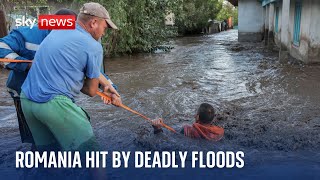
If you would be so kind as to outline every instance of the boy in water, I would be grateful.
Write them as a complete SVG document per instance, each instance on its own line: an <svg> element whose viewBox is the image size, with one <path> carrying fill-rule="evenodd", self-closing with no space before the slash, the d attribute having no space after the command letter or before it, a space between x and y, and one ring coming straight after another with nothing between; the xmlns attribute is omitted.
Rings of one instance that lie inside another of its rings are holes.
<svg viewBox="0 0 320 180"><path fill-rule="evenodd" d="M198 109L197 113L195 117L195 122L191 125L184 125L182 129L181 128L181 133L188 137L193 138L201 138L209 140L218 141L223 137L224 133L224 129L220 127L211 124L215 116L215 112L213 107L210 104L206 103L202 103ZM164 121L160 118L158 119L153 120L154 133L156 134L162 132L161 125Z"/></svg>

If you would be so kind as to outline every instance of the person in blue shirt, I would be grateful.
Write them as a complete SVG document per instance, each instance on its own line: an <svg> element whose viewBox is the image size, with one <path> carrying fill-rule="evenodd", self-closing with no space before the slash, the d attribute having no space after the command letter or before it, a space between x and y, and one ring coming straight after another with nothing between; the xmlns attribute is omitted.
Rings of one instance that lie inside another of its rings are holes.
<svg viewBox="0 0 320 180"><path fill-rule="evenodd" d="M0 39L0 58L4 58L20 60L33 60L36 52L40 44L43 40L50 32L49 30L40 30L36 25L32 28L28 27L22 27L12 30L10 34ZM5 63L5 67L10 71L6 85L10 94L14 101L14 104L16 109L19 127L21 139L22 143L33 143L32 135L27 124L21 108L20 94L22 85L27 76L29 70L31 66L31 63ZM68 9L60 9L54 14L76 15L76 13Z"/></svg>
<svg viewBox="0 0 320 180"><path fill-rule="evenodd" d="M0 39L0 58L4 58L20 60L33 60L36 52L38 49L40 44L46 37L50 32L49 30L41 30L36 26L32 28L28 27L22 27L15 29L8 35ZM31 63L6 63L6 68L10 70L10 71L6 85L11 96L13 98L16 109L19 127L21 139L22 143L34 143L32 135L27 124L23 113L21 108L21 104L20 97L21 87L27 76L29 70L31 66ZM71 10L67 9L59 9L54 15L73 15L77 16L77 14ZM108 75L103 74L106 78L108 80L112 83L107 76ZM117 88L114 84L113 87Z"/></svg>
<svg viewBox="0 0 320 180"><path fill-rule="evenodd" d="M42 150L52 150L50 148L68 151L69 150L77 150L81 152L92 150L96 150L98 146L87 114L83 109L75 104L74 100L81 92L89 96L95 96L98 89L98 85L101 85L104 93L111 97L111 102L103 98L106 104L112 104L118 106L122 103L119 95L112 86L100 72L100 68L102 63L103 51L101 44L97 41L104 35L106 29L109 27L117 29L111 20L107 11L104 7L97 3L87 3L80 9L75 30L53 30L44 40L41 44L35 56L34 62L25 81L22 86L21 98L22 108L28 124L32 133L37 149Z"/></svg>

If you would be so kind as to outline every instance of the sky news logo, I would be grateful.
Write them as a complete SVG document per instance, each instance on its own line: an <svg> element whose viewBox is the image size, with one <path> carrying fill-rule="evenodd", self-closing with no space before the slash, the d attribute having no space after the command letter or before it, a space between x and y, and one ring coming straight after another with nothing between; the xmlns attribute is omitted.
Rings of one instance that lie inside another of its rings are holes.
<svg viewBox="0 0 320 180"><path fill-rule="evenodd" d="M76 21L76 17L73 15L39 15L38 18L38 28L42 30L66 30L75 29ZM25 26L29 26L31 30L32 27L33 28L36 23L36 19L34 19L26 18L24 15L22 18L18 18L15 20L16 24L16 27Z"/></svg>

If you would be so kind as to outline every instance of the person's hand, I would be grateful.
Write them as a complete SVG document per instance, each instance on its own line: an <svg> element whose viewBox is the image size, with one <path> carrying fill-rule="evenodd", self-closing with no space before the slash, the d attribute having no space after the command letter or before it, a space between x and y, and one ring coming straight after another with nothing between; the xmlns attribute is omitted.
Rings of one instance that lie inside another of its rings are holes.
<svg viewBox="0 0 320 180"><path fill-rule="evenodd" d="M120 106L122 104L121 97L117 96L116 94L112 94L111 96L112 102L112 104L116 106Z"/></svg>
<svg viewBox="0 0 320 180"><path fill-rule="evenodd" d="M116 91L112 85L108 85L104 87L103 92L105 94L109 97L111 98L111 100L107 98L103 97L101 97L101 99L104 103L108 105L113 104L117 106L118 106L122 103L121 100L119 93Z"/></svg>
<svg viewBox="0 0 320 180"><path fill-rule="evenodd" d="M106 98L102 96L101 95L101 99L105 104L110 105L112 103L110 99L111 98ZM105 94L106 94L106 93L105 92ZM109 96L108 95L108 97L109 97Z"/></svg>
<svg viewBox="0 0 320 180"><path fill-rule="evenodd" d="M109 97L113 96L111 95L114 94L119 97L120 97L120 95L111 84L107 85L106 85L103 90L103 92L109 96Z"/></svg>
<svg viewBox="0 0 320 180"><path fill-rule="evenodd" d="M162 128L161 127L162 122L163 124L163 120L160 118L152 120L152 126L154 129L154 134L157 134L163 132Z"/></svg>
<svg viewBox="0 0 320 180"><path fill-rule="evenodd" d="M152 120L152 125L154 126L161 127L163 123L163 119L161 118L156 119Z"/></svg>

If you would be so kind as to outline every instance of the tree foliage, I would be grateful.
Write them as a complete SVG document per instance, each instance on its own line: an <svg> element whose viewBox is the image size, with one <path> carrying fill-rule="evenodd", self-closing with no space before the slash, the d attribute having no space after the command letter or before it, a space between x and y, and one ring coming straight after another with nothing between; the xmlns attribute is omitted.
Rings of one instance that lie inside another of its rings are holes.
<svg viewBox="0 0 320 180"><path fill-rule="evenodd" d="M238 23L238 9L234 7L231 3L225 1L223 4L221 9L219 13L218 14L216 19L222 21L228 19L229 17L233 17L233 21L234 25L237 25Z"/></svg>
<svg viewBox="0 0 320 180"><path fill-rule="evenodd" d="M162 46L168 38L176 35L177 29L182 33L199 33L208 23L208 19L215 19L222 6L222 0L133 0L90 0L93 2L97 2L103 5L109 12L114 23L119 27L119 31L108 31L102 41L108 51L106 52L111 55L126 53L143 52L150 52ZM2 0L13 4L25 6L29 4L43 4L54 1L66 4L77 3L80 5L90 1L84 0ZM170 12L174 13L175 17L175 27L169 27L165 26L165 17Z"/></svg>
<svg viewBox="0 0 320 180"><path fill-rule="evenodd" d="M129 0L98 0L94 1L99 3L106 7L110 14L111 18L118 27L120 31L109 31L106 36L102 40L108 42L107 48L110 54L121 53L145 52L149 52L162 44L167 38L171 33L171 31L168 31L165 25L165 17L168 11L167 10L170 5L176 1L174 0L139 0L135 1ZM83 3L88 2L85 0L77 0L78 2Z"/></svg>
<svg viewBox="0 0 320 180"><path fill-rule="evenodd" d="M238 8L235 8L234 12L233 10L233 17L232 15L233 19L234 26L236 26L238 25Z"/></svg>
<svg viewBox="0 0 320 180"><path fill-rule="evenodd" d="M5 7L7 11L13 10L13 7L16 6L30 6L35 4L40 5L44 5L49 1L47 0L1 0L0 2L0 6Z"/></svg>
<svg viewBox="0 0 320 180"><path fill-rule="evenodd" d="M24 10L24 7L33 6L36 4L37 5L46 5L48 1L49 0L1 0L0 3L0 8L2 7L8 14L15 12L14 7L18 7L22 8L19 10ZM3 8L4 7L6 8Z"/></svg>
<svg viewBox="0 0 320 180"><path fill-rule="evenodd" d="M107 48L110 54L121 53L144 52L149 52L159 47L164 43L166 39L174 34L176 29L165 27L165 16L170 12L175 13L175 24L180 33L197 33L201 32L201 29L207 25L209 19L214 19L222 6L222 2L219 0L134 0L136 1L128 0L96 0L93 2L98 2L107 8L113 20L119 28L120 30L116 32L109 32L103 40L108 42ZM81 3L88 2L85 0L75 0Z"/></svg>
<svg viewBox="0 0 320 180"><path fill-rule="evenodd" d="M185 34L192 33L198 33L202 31L202 28L206 27L208 24L208 20L212 20L215 19L222 6L222 1L220 0L184 0L182 4L180 5L181 7L176 13L176 25L178 26L179 32Z"/></svg>

